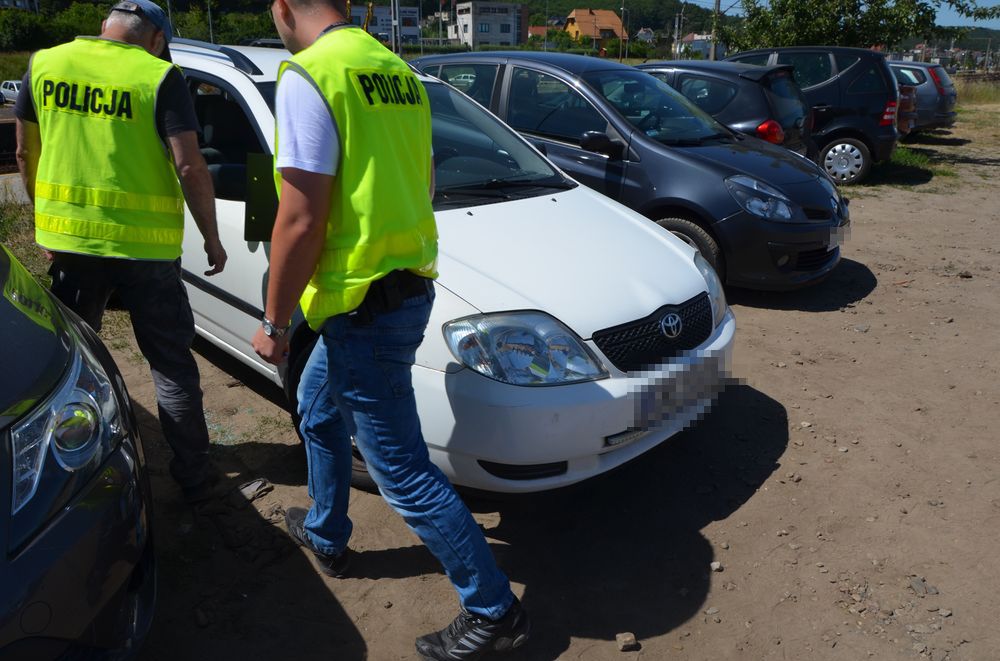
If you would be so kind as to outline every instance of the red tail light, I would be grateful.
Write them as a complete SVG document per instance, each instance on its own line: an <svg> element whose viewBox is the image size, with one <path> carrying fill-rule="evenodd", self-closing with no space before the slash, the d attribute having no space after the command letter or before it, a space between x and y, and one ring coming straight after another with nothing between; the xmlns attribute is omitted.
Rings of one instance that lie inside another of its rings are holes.
<svg viewBox="0 0 1000 661"><path fill-rule="evenodd" d="M886 104L882 118L880 122L880 126L887 126L891 125L896 121L897 111L897 101L890 101Z"/></svg>
<svg viewBox="0 0 1000 661"><path fill-rule="evenodd" d="M945 95L946 93L943 85L937 72L935 68L930 68L928 71L940 95Z"/></svg>
<svg viewBox="0 0 1000 661"><path fill-rule="evenodd" d="M775 144L783 144L785 137L784 131L779 123L774 120L767 120L756 128L756 132L759 138Z"/></svg>

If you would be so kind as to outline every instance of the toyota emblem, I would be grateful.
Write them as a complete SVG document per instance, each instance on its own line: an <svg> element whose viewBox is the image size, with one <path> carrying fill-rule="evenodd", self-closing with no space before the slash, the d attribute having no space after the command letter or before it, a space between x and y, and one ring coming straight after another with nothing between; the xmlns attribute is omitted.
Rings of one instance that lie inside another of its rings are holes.
<svg viewBox="0 0 1000 661"><path fill-rule="evenodd" d="M669 313L661 319L660 326L661 331L666 338L671 339L675 339L681 335L683 325L681 317L675 313Z"/></svg>

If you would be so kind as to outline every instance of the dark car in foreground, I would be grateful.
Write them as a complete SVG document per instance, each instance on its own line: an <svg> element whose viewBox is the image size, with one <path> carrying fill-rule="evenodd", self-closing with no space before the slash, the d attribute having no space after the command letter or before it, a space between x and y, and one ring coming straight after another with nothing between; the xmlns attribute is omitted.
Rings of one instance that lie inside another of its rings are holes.
<svg viewBox="0 0 1000 661"><path fill-rule="evenodd" d="M791 66L781 65L760 67L741 63L694 60L678 60L640 64L638 68L660 79L678 91L700 108L731 129L783 146L800 154L814 156L810 150L812 117L809 105L794 79Z"/></svg>
<svg viewBox="0 0 1000 661"><path fill-rule="evenodd" d="M948 128L954 124L957 114L955 108L957 101L957 94L953 81L945 69L940 64L900 61L890 61L889 65L899 84L916 87L916 124L911 132L939 128Z"/></svg>
<svg viewBox="0 0 1000 661"><path fill-rule="evenodd" d="M895 148L898 136L896 125L898 94L895 79L882 53L858 48L819 46L800 46L743 51L725 59L731 61L757 65L787 64L794 67L794 75L813 111L813 136L818 148L817 162L840 184L854 184L863 181L874 163L888 160Z"/></svg>
<svg viewBox="0 0 1000 661"><path fill-rule="evenodd" d="M155 567L150 522L152 500L138 428L123 381L108 352L92 330L62 306L41 287L5 247L0 247L0 324L4 340L0 348L0 362L5 376L0 381L0 542L0 655L4 661L125 658L139 646L151 623L156 591Z"/></svg>
<svg viewBox="0 0 1000 661"><path fill-rule="evenodd" d="M847 205L830 179L811 161L784 148L729 130L659 79L637 69L608 60L557 53L519 52L485 52L421 57L410 62L424 72L447 81L464 74L465 92L503 119L576 180L643 214L698 249L728 284L759 289L787 289L816 282L831 272L840 260L839 236L849 221Z"/></svg>

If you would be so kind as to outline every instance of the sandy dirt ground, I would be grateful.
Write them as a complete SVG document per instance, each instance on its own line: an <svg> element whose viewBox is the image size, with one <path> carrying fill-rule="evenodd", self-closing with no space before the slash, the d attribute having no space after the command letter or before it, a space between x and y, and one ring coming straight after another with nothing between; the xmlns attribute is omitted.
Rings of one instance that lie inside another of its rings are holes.
<svg viewBox="0 0 1000 661"><path fill-rule="evenodd" d="M965 109L955 130L922 136L907 147L930 158L931 168L878 168L871 184L850 189L853 228L840 267L825 284L790 294L729 293L738 321L736 378L706 421L615 472L568 490L499 502L467 499L533 620L533 638L517 659L844 659L994 660L1000 657L1000 556L1000 480L998 360L1000 353L1000 106ZM104 330L139 407L157 497L154 527L160 573L158 615L140 657L143 661L277 659L414 659L413 638L448 623L457 612L456 597L440 568L395 514L375 495L352 491L353 546L359 553L350 579L326 579L288 538L281 522L285 507L308 505L305 460L276 388L202 342L197 347L216 459L234 485L260 476L275 488L252 503L234 497L195 511L182 505L165 469L169 455L154 419L155 405L146 367L126 331L112 323ZM619 652L615 634L634 633L641 649Z"/></svg>

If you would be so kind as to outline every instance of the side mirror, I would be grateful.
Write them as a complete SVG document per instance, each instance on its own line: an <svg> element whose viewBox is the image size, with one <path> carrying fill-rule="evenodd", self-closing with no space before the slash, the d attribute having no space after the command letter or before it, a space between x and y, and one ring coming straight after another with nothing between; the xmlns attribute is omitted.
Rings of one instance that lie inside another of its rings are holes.
<svg viewBox="0 0 1000 661"><path fill-rule="evenodd" d="M612 140L607 134L596 131L587 131L581 137L580 146L584 150L607 155L613 159L620 159L624 152L624 145L620 142L616 140Z"/></svg>

